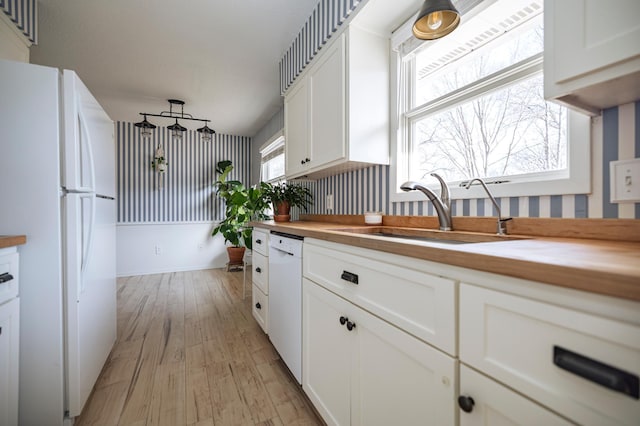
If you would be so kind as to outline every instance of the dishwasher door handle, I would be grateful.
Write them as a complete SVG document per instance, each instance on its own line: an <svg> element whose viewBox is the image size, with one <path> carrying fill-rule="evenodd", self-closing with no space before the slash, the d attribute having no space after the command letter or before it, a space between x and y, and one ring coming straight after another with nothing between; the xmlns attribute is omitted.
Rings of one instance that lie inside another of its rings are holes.
<svg viewBox="0 0 640 426"><path fill-rule="evenodd" d="M275 247L273 247L273 249L283 254L286 254L290 256L294 256L294 254L283 250L279 248Z"/></svg>

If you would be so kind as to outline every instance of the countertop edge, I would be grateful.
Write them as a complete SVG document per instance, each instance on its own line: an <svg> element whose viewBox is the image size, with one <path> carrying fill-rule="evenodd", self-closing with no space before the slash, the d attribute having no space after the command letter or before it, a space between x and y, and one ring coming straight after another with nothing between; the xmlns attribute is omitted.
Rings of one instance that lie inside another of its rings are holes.
<svg viewBox="0 0 640 426"><path fill-rule="evenodd" d="M440 246L425 244L417 244L387 240L364 235L357 235L331 230L341 226L335 223L300 221L282 223L268 222L252 222L253 226L317 239L406 256L429 261L517 278L640 302L640 243L630 242L605 242L598 240L537 237L525 240L498 242L468 246ZM636 261L621 259L618 265L603 261L622 254L632 256ZM550 255L539 254L548 250ZM407 250L407 244L410 244L411 250ZM544 274L539 273L544 266ZM530 249L534 254L528 255ZM558 257L557 252L564 253Z"/></svg>
<svg viewBox="0 0 640 426"><path fill-rule="evenodd" d="M26 244L27 239L25 235L4 235L0 237L0 248L7 248L20 245Z"/></svg>

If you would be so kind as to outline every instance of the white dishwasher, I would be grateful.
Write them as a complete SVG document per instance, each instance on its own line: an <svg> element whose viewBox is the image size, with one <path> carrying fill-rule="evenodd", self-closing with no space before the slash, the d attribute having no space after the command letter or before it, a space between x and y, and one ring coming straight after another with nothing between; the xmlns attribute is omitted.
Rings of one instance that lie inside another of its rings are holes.
<svg viewBox="0 0 640 426"><path fill-rule="evenodd" d="M302 361L302 259L303 237L295 236L272 231L269 244L269 338L284 362L301 385Z"/></svg>

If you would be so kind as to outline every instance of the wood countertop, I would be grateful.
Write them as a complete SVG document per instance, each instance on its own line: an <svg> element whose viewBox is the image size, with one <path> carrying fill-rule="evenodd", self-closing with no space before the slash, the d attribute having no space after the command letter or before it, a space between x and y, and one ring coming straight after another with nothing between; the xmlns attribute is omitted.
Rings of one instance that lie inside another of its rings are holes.
<svg viewBox="0 0 640 426"><path fill-rule="evenodd" d="M285 223L277 223L272 221L252 222L254 226L291 234L387 252L482 271L617 297L630 300L640 301L640 243L635 237L640 221L630 222L632 227L630 241L617 241L589 238L548 237L521 235L524 239L456 245L406 240L342 231L338 229L349 227L352 231L367 225L355 225L353 220L349 223L304 220ZM393 226L400 225L394 221Z"/></svg>
<svg viewBox="0 0 640 426"><path fill-rule="evenodd" d="M6 248L24 244L26 243L26 235L0 235L0 248Z"/></svg>

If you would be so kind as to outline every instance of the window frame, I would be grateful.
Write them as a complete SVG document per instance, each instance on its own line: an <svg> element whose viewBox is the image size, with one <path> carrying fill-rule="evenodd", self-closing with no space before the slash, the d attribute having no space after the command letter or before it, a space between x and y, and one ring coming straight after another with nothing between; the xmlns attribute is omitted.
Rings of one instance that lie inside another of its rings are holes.
<svg viewBox="0 0 640 426"><path fill-rule="evenodd" d="M390 49L391 71L392 120L390 182L392 186L390 193L390 202L424 201L424 196L416 191L404 192L399 189L400 185L408 179L412 144L410 127L414 121L466 102L489 92L542 72L543 62L543 52L514 64L443 96L413 108L413 91L409 81L415 81L415 70L408 59L404 59L400 48L404 42L410 42L414 51L423 43L417 44L411 37L410 27L413 20L409 20L394 33ZM591 192L591 126L590 117L569 109L567 115L567 170L542 172L504 177L487 178L488 182L509 180L509 182L490 185L491 192L497 197L542 196L554 195L586 194ZM473 186L468 190L456 185L450 185L452 199L468 199L487 198L486 193L478 186ZM480 14L487 5L480 4L469 13L472 17ZM436 190L440 187L437 181L429 179L425 185ZM404 57L410 57L413 53L407 53Z"/></svg>
<svg viewBox="0 0 640 426"><path fill-rule="evenodd" d="M276 183L284 180L286 171L286 151L285 146L286 142L283 129L275 134L259 148L260 156L260 172L259 170L260 180L269 183ZM283 174L264 181L264 168L266 164L265 158L268 158L267 161L282 155L285 166L283 170ZM269 157L275 152L275 156Z"/></svg>

